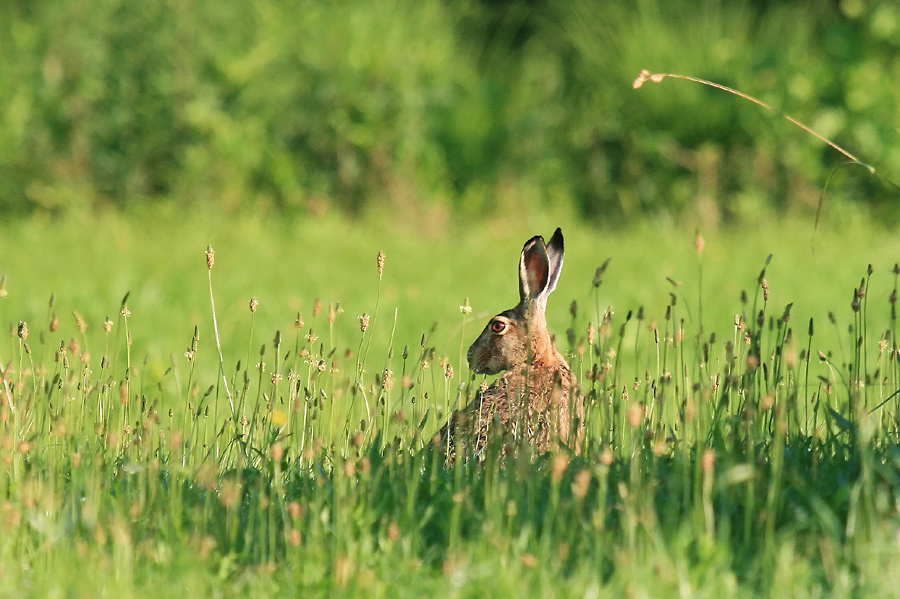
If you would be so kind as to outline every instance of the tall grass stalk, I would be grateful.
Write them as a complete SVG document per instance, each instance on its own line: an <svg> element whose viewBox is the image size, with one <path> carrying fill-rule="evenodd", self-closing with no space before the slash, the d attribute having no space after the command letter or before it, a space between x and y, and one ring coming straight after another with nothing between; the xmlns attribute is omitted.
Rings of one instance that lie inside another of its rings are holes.
<svg viewBox="0 0 900 599"><path fill-rule="evenodd" d="M215 264L215 250L210 246L208 246L206 252L209 293L213 327L217 350L219 355L219 372L231 410L233 419L238 420L232 395L228 385L227 376L225 372L224 362L218 328L218 320L216 314L212 278L212 270Z"/></svg>

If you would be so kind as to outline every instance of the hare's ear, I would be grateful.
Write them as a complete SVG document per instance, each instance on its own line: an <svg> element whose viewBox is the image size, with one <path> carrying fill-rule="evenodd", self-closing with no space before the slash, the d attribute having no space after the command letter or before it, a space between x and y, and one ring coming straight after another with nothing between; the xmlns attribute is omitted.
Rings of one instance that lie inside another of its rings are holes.
<svg viewBox="0 0 900 599"><path fill-rule="evenodd" d="M562 269L564 258L564 242L562 233L560 228L557 228L546 247L550 265L548 286L546 287L545 296L547 296L555 290Z"/></svg>
<svg viewBox="0 0 900 599"><path fill-rule="evenodd" d="M529 300L536 300L543 296L550 280L551 267L546 245L541 236L535 236L524 245L520 258L519 271L520 289L520 302L524 303Z"/></svg>

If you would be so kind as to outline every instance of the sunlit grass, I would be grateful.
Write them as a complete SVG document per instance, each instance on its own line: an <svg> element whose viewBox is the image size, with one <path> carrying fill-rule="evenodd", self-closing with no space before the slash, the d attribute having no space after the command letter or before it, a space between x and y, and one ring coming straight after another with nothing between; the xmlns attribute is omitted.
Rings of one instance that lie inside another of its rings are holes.
<svg viewBox="0 0 900 599"><path fill-rule="evenodd" d="M0 271L7 273L0 311L11 332L0 348L0 528L0 596L45 596L58 593L179 596L372 595L606 596L610 595L819 596L889 592L898 555L897 450L900 373L895 342L898 243L886 232L858 221L818 229L802 221L771 223L757 231L700 232L665 223L646 223L627 230L595 230L563 218L511 225L461 224L433 233L330 219L296 222L192 216L177 222L109 216L86 222L21 223L4 227ZM523 240L558 224L567 232L566 266L547 315L589 401L584 455L555 454L501 461L491 452L484 462L445 467L430 439L450 410L465 402L475 385L462 358L487 316L512 304L517 296L515 262ZM215 301L222 363L213 330L211 298ZM208 268L206 246L215 247L215 264Z"/></svg>

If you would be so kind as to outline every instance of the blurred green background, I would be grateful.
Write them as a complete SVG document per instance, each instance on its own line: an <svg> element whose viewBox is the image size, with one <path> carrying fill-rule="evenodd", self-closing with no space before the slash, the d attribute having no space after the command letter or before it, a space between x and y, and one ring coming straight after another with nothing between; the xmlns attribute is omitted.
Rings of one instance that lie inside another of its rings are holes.
<svg viewBox="0 0 900 599"><path fill-rule="evenodd" d="M74 0L66 3L9 1L0 3L0 207L4 216L150 204L209 206L231 213L242 210L317 215L332 209L354 216L385 208L413 218L434 213L476 217L553 207L594 221L615 222L643 215L688 215L704 226L758 222L772 214L812 214L830 173L847 159L773 113L738 98L688 82L671 80L634 90L630 86L640 70L681 73L716 81L756 96L831 138L890 179L899 177L900 6L895 0L807 2L782 0L589 2L580 0L449 2L435 0L304 2L289 0ZM828 185L827 201L862 207L894 222L900 214L896 188L856 167L841 169Z"/></svg>

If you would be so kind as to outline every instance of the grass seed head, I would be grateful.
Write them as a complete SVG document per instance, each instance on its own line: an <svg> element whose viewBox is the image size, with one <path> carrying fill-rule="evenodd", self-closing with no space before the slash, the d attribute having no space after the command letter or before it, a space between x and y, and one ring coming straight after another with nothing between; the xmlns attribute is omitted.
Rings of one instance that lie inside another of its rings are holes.
<svg viewBox="0 0 900 599"><path fill-rule="evenodd" d="M198 554L202 560L208 559L217 546L217 540L212 536L208 535L199 540L199 550Z"/></svg>
<svg viewBox="0 0 900 599"><path fill-rule="evenodd" d="M780 321L783 325L784 324L788 323L790 319L793 303L789 303L786 307Z"/></svg>
<svg viewBox="0 0 900 599"><path fill-rule="evenodd" d="M383 274L384 268L385 259L385 255L383 251L379 251L377 257L377 266L379 278L381 278Z"/></svg>
<svg viewBox="0 0 900 599"><path fill-rule="evenodd" d="M300 531L296 529L291 529L289 535L289 541L292 546L297 546L301 543L302 539L302 535Z"/></svg>
<svg viewBox="0 0 900 599"><path fill-rule="evenodd" d="M652 451L656 457L661 457L667 454L669 449L668 442L664 436L660 435L656 440L653 447Z"/></svg>
<svg viewBox="0 0 900 599"><path fill-rule="evenodd" d="M603 449L601 453L600 458L601 463L605 466L608 467L612 465L614 461L614 455L612 449L608 446Z"/></svg>
<svg viewBox="0 0 900 599"><path fill-rule="evenodd" d="M790 368L792 368L796 365L797 361L797 355L796 351L790 344L784 351L784 356L786 365Z"/></svg>
<svg viewBox="0 0 900 599"><path fill-rule="evenodd" d="M196 482L199 487L208 490L215 490L217 485L217 479L219 475L219 470L216 464L209 462L204 462L199 468L195 477Z"/></svg>
<svg viewBox="0 0 900 599"><path fill-rule="evenodd" d="M280 443L276 443L271 446L270 454L272 458L275 462L281 462L284 457L284 446Z"/></svg>
<svg viewBox="0 0 900 599"><path fill-rule="evenodd" d="M551 477L554 482L559 482L565 474L569 464L569 457L564 453L559 453L554 456L552 467Z"/></svg>
<svg viewBox="0 0 900 599"><path fill-rule="evenodd" d="M251 313L255 313L258 309L259 303L258 299L255 297L251 297L250 301L249 302L249 308L251 312Z"/></svg>
<svg viewBox="0 0 900 599"><path fill-rule="evenodd" d="M27 322L23 321L19 321L17 328L17 336L24 341L27 340L29 333Z"/></svg>
<svg viewBox="0 0 900 599"><path fill-rule="evenodd" d="M705 474L711 474L714 470L715 463L716 459L716 452L710 449L708 449L703 452L701 460L701 464L702 470Z"/></svg>
<svg viewBox="0 0 900 599"><path fill-rule="evenodd" d="M633 428L639 427L644 417L644 410L640 403L635 402L630 405L627 414L629 425Z"/></svg>
<svg viewBox="0 0 900 599"><path fill-rule="evenodd" d="M358 316L358 318L360 325L361 332L365 333L369 327L370 321L370 316L364 312L362 315Z"/></svg>
<svg viewBox="0 0 900 599"><path fill-rule="evenodd" d="M3 509L0 511L3 515L3 525L7 528L17 528L22 522L22 511L14 507L11 501L8 501L3 504Z"/></svg>
<svg viewBox="0 0 900 599"><path fill-rule="evenodd" d="M387 533L389 539L393 542L398 542L401 536L401 532L399 526L395 519L389 524Z"/></svg>
<svg viewBox="0 0 900 599"><path fill-rule="evenodd" d="M586 469L583 469L576 474L572 486L573 495L578 499L584 499L588 492L592 476L590 471Z"/></svg>
<svg viewBox="0 0 900 599"><path fill-rule="evenodd" d="M77 328L80 333L86 333L88 326L86 320L82 317L80 313L76 311L73 311L73 315Z"/></svg>
<svg viewBox="0 0 900 599"><path fill-rule="evenodd" d="M646 69L642 69L637 78L633 82L633 89L638 89L642 87L644 83L645 83L650 79L651 75L650 71Z"/></svg>
<svg viewBox="0 0 900 599"><path fill-rule="evenodd" d="M339 587L346 587L351 581L351 577L355 569L355 565L352 559L348 556L341 554L336 557L333 568L335 585Z"/></svg>
<svg viewBox="0 0 900 599"><path fill-rule="evenodd" d="M205 252L207 265L208 269L212 269L215 263L215 250L209 244Z"/></svg>

